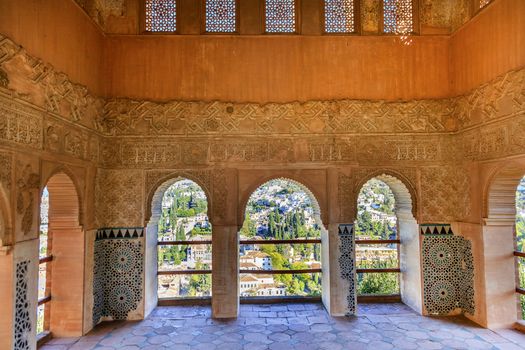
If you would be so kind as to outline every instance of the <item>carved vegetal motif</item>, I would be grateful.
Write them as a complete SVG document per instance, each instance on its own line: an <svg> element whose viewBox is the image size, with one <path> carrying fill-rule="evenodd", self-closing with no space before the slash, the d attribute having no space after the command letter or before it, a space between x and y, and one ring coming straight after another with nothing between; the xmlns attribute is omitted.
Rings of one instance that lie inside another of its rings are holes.
<svg viewBox="0 0 525 350"><path fill-rule="evenodd" d="M4 153L0 153L0 182L5 189L9 191L11 189L12 179L12 156L8 154Z"/></svg>
<svg viewBox="0 0 525 350"><path fill-rule="evenodd" d="M468 171L462 167L454 166L436 166L434 167L425 167L421 169L421 209L422 221L430 222L443 220L450 221L460 221L467 217L470 213L470 181Z"/></svg>
<svg viewBox="0 0 525 350"><path fill-rule="evenodd" d="M443 224L433 224L429 225L421 225L420 231L424 235L422 248L423 266L424 301L425 309L429 314L446 315L458 309L473 315L475 311L474 298L474 269L471 242L463 237L454 235L449 225Z"/></svg>
<svg viewBox="0 0 525 350"><path fill-rule="evenodd" d="M32 304L28 296L29 287L28 282L28 276L30 261L28 260L16 263L16 287L15 302L14 337L14 350L28 350L32 348L30 342L30 336L34 326L31 323Z"/></svg>
<svg viewBox="0 0 525 350"><path fill-rule="evenodd" d="M21 224L21 230L26 236L30 233L33 226L34 216L34 206L35 196L34 192L39 188L40 177L37 173L33 173L30 165L23 166L20 162L18 165L17 194L16 210L18 215L22 215Z"/></svg>
<svg viewBox="0 0 525 350"><path fill-rule="evenodd" d="M93 289L94 295L93 324L96 325L102 317L110 317L115 320L123 320L127 318L129 313L137 309L143 297L143 242L143 227L139 228L110 228L98 230L94 250L94 270Z"/></svg>
<svg viewBox="0 0 525 350"><path fill-rule="evenodd" d="M143 190L143 175L141 170L111 170L99 169L96 180L97 185L96 198L97 205L96 210L99 226L109 226L118 227L139 226L143 224L142 216Z"/></svg>
<svg viewBox="0 0 525 350"><path fill-rule="evenodd" d="M225 173L224 169L217 169L212 172L213 190L213 196L212 201L214 216L222 220L226 215L226 208L228 201L228 189L226 186L226 182Z"/></svg>
<svg viewBox="0 0 525 350"><path fill-rule="evenodd" d="M354 230L354 224L340 224L338 230L338 234L340 242L339 250L340 252L339 263L341 274L341 278L347 281L349 288L347 292L347 316L356 314L357 310L356 306L357 302L356 275L355 249Z"/></svg>

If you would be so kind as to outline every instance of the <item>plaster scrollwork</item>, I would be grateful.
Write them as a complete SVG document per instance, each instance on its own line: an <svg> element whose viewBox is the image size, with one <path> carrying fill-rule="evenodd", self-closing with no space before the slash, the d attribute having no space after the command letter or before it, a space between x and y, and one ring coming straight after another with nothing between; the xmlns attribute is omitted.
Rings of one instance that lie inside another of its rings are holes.
<svg viewBox="0 0 525 350"><path fill-rule="evenodd" d="M17 187L17 191L16 210L17 214L21 216L21 230L24 235L29 235L33 227L34 219L35 199L35 191L39 190L40 182L40 177L38 173L33 172L31 165L24 165L18 161L17 168L18 177L16 185Z"/></svg>
<svg viewBox="0 0 525 350"><path fill-rule="evenodd" d="M468 170L460 166L435 166L421 168L421 222L434 222L444 218L450 222L464 220L470 213L470 180Z"/></svg>
<svg viewBox="0 0 525 350"><path fill-rule="evenodd" d="M28 107L20 105L9 99L0 96L0 115L3 115L0 119L0 139L7 141L12 142L33 148L41 149L43 140L42 134L43 124L43 117L41 113Z"/></svg>
<svg viewBox="0 0 525 350"><path fill-rule="evenodd" d="M142 204L143 202L143 174L142 170L121 170L99 169L96 178L96 215L99 227L111 227L140 226L143 224L142 216L143 212Z"/></svg>
<svg viewBox="0 0 525 350"><path fill-rule="evenodd" d="M66 74L57 71L49 64L29 54L21 47L8 38L0 34L0 70L6 74L2 81L7 81L7 84L0 84L3 88L9 88L14 96L31 103L66 119L100 132L104 132L104 124L101 118L104 100L91 94L85 86L72 82Z"/></svg>

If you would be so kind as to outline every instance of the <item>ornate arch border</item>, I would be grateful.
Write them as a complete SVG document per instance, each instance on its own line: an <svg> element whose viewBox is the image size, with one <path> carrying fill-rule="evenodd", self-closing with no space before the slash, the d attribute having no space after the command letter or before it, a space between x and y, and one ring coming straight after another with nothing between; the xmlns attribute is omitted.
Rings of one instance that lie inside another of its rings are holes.
<svg viewBox="0 0 525 350"><path fill-rule="evenodd" d="M353 201L357 202L359 194L363 186L371 179L376 178L386 183L390 188L394 194L394 197L396 201L396 211L398 208L398 204L410 205L410 208L399 207L399 209L409 209L416 220L418 219L418 211L419 207L418 202L419 199L417 195L416 186L409 178L400 172L390 169L376 169L363 176L359 177L355 183ZM408 201L399 200L401 196L406 196L408 193ZM357 206L354 206L354 217L357 217ZM392 180L384 178L391 176ZM401 193L406 191L406 194Z"/></svg>
<svg viewBox="0 0 525 350"><path fill-rule="evenodd" d="M488 219L515 221L516 211L516 204L515 193L520 181L525 175L525 164L516 162L512 162L501 167L494 169L486 181L483 187L483 209L482 217Z"/></svg>
<svg viewBox="0 0 525 350"><path fill-rule="evenodd" d="M78 223L81 227L84 222L84 218L85 210L82 204L83 202L84 194L82 190L78 184L79 182L77 177L74 172L71 168L64 164L60 164L53 167L47 176L41 178L39 193L39 207L40 207L43 191L53 177L60 174L63 174L67 176L73 185L76 193L78 209ZM53 162L49 164L54 164Z"/></svg>
<svg viewBox="0 0 525 350"><path fill-rule="evenodd" d="M205 184L203 180L191 172L185 171L173 171L171 172L167 172L156 179L150 184L146 184L146 190L145 223L146 227L154 218L154 214L159 214L154 211L154 203L161 203L165 191L173 184L182 180L189 180L194 182L204 191L208 205L207 214L212 226L213 201L212 197L211 184Z"/></svg>

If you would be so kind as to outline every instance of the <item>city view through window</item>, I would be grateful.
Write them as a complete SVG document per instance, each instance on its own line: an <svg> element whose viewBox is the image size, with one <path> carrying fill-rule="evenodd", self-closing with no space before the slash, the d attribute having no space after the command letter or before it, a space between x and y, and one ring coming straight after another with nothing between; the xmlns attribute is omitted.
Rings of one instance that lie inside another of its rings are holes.
<svg viewBox="0 0 525 350"><path fill-rule="evenodd" d="M517 189L516 196L516 252L525 252L525 176L521 181ZM516 256L517 263L519 287L522 289L525 289L525 257ZM521 318L525 320L525 295L519 295L521 307Z"/></svg>
<svg viewBox="0 0 525 350"><path fill-rule="evenodd" d="M380 241L398 240L397 221L395 213L395 201L393 193L386 183L374 178L368 181L362 188L358 197L358 204L357 219L355 223L357 269L392 269L399 268L398 249L398 243L384 243ZM399 273L393 272L357 272L358 295L388 295L399 294ZM362 242L370 242L370 244L359 244Z"/></svg>
<svg viewBox="0 0 525 350"><path fill-rule="evenodd" d="M321 229L312 201L313 196L300 185L290 180L276 179L267 182L254 191L246 204L245 221L239 233L240 296L247 297L321 296ZM207 200L204 192L194 181L182 180L173 184L165 191L162 202L162 211L158 226L158 298L211 297L211 281L212 259L211 242L212 228L207 215ZM381 272L377 269L399 268L398 244L390 241L397 239L397 222L394 210L394 196L387 184L373 178L363 186L358 199L358 214L356 222L356 253L358 273L358 293L362 295L384 295L399 294L399 277L397 272ZM376 269L373 273L362 270Z"/></svg>
<svg viewBox="0 0 525 350"><path fill-rule="evenodd" d="M41 198L40 211L40 223L39 246L39 258L41 261L51 254L50 249L48 249L48 245L49 241L48 236L49 193L46 186L45 187ZM38 287L38 300L44 300L48 295L48 288L47 282L48 274L48 264L51 262L43 262L39 264ZM46 307L50 307L45 302L37 306L37 333L42 333L45 329L45 325Z"/></svg>
<svg viewBox="0 0 525 350"><path fill-rule="evenodd" d="M244 224L240 232L240 294L243 297L321 296L321 247L320 240L321 232L319 224L316 220L311 195L307 194L300 185L288 180L278 179L269 181L261 186L252 194L247 203L246 207Z"/></svg>
<svg viewBox="0 0 525 350"><path fill-rule="evenodd" d="M158 226L158 268L159 272L158 281L158 298L206 297L211 295L212 246L211 241L212 228L207 215L207 199L205 193L199 185L189 180L181 180L173 184L165 191L162 201L162 211Z"/></svg>

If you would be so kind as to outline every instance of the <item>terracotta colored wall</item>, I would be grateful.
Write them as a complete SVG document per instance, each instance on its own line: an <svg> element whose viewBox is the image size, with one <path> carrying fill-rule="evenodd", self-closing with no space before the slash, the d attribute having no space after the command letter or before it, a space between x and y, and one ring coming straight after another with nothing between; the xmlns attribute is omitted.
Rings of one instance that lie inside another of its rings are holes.
<svg viewBox="0 0 525 350"><path fill-rule="evenodd" d="M495 77L508 71L525 65L525 0L497 0L484 9L470 22L451 37L451 63L452 91L456 94L464 93Z"/></svg>
<svg viewBox="0 0 525 350"><path fill-rule="evenodd" d="M448 92L448 39L444 37L414 37L411 45L403 45L396 37L354 37L332 36L328 37L286 36L151 36L109 36L105 46L106 78L109 95L160 100L174 99L193 100L221 100L245 102L281 102L298 100L355 98L362 99L403 99L446 96Z"/></svg>
<svg viewBox="0 0 525 350"><path fill-rule="evenodd" d="M96 94L102 94L103 81L99 79L100 75L103 35L92 21L73 1L61 0L1 0L0 5L0 32L22 45L29 53L41 59L54 65L57 70L65 72L74 81L87 86Z"/></svg>

